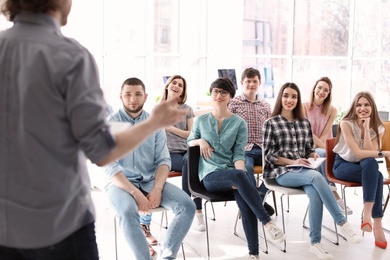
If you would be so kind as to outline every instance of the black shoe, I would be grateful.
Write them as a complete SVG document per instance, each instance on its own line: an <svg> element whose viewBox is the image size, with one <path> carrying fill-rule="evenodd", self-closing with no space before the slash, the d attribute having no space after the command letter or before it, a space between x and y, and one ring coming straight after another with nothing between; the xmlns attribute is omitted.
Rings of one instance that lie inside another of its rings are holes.
<svg viewBox="0 0 390 260"><path fill-rule="evenodd" d="M275 211L274 211L273 207L266 202L264 204L265 211L266 210L269 215L270 216L274 215Z"/></svg>

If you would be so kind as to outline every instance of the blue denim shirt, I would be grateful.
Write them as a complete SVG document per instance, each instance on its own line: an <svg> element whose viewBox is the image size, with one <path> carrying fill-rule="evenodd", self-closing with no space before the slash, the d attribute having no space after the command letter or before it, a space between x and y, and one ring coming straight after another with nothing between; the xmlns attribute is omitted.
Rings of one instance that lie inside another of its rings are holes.
<svg viewBox="0 0 390 260"><path fill-rule="evenodd" d="M119 172L123 172L127 179L133 184L138 187L145 187L147 191L153 186L155 177L155 172L158 167L165 164L170 168L171 166L171 161L169 152L167 146L167 142L165 130L162 129L155 132L150 136L137 148L123 158L104 167L105 174L110 178ZM117 112L112 114L108 117L108 121L115 122L127 122L133 125L137 124L147 119L150 115L145 111L143 111L140 116L134 119L129 116L125 110L122 108ZM105 186L107 187L111 182L111 181Z"/></svg>

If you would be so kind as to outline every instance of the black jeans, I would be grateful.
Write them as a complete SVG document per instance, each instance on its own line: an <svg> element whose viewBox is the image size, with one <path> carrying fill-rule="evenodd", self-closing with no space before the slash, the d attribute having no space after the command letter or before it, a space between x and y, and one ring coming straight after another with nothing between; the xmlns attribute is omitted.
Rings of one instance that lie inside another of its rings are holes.
<svg viewBox="0 0 390 260"><path fill-rule="evenodd" d="M42 248L34 249L19 249L0 246L0 259L3 260L98 260L99 258L96 240L94 222L81 228L63 240L53 245Z"/></svg>

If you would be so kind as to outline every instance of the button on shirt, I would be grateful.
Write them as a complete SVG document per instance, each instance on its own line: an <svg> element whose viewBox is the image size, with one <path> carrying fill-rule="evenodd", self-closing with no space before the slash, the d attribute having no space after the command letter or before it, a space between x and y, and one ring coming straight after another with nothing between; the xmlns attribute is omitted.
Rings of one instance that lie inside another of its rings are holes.
<svg viewBox="0 0 390 260"><path fill-rule="evenodd" d="M223 120L220 131L218 131L218 123L217 119L213 117L211 113L199 116L195 121L192 130L187 140L187 143L192 140L201 139L201 138L207 141L214 150L211 159L206 160L201 156L199 163L199 177L201 181L207 174L217 170L230 169L234 169L234 162L240 160L245 161L244 150L245 145L247 142L248 134L245 121L240 117L234 114L230 117Z"/></svg>
<svg viewBox="0 0 390 260"><path fill-rule="evenodd" d="M274 164L280 156L288 159L295 160L301 158L307 158L314 151L313 146L314 145L310 123L307 119L289 121L279 114L265 121L263 129L264 138L263 149L265 155L264 178L275 178L287 172L287 167Z"/></svg>
<svg viewBox="0 0 390 260"><path fill-rule="evenodd" d="M261 149L263 140L263 134L262 129L264 121L270 117L271 113L271 107L269 103L262 99L259 99L252 102L247 99L244 94L243 94L234 98L229 102L228 107L231 112L240 116L246 121L248 130L248 141L245 147L245 150L248 151L252 150L254 144L257 144Z"/></svg>
<svg viewBox="0 0 390 260"><path fill-rule="evenodd" d="M86 164L86 156L93 162L99 161L111 151L115 144L109 132L105 119L105 104L98 80L98 71L92 55L83 47L75 41L65 37L61 34L59 25L49 16L42 14L22 13L15 18L13 27L0 33L0 245L10 247L23 249L45 247L57 243L87 224L94 222L94 208L90 193L90 184Z"/></svg>
<svg viewBox="0 0 390 260"><path fill-rule="evenodd" d="M165 164L170 168L171 166L171 161L169 151L168 152L165 130L161 129L156 131L150 136L137 148L123 158L104 167L104 171L109 179L119 172L123 172L127 179L137 187L149 192L154 184L155 172L158 167ZM127 122L133 125L137 124L147 119L149 115L146 111L142 111L139 117L134 119L129 116L125 110L122 108L117 112L112 114L108 117L108 121L113 122ZM107 185L111 183L110 181Z"/></svg>

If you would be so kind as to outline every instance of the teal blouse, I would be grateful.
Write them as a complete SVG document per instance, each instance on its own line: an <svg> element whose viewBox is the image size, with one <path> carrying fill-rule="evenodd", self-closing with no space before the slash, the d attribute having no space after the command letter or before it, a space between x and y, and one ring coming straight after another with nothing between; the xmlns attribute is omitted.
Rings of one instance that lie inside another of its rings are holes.
<svg viewBox="0 0 390 260"><path fill-rule="evenodd" d="M245 120L234 114L230 117L224 120L219 133L218 132L218 122L210 113L199 116L195 121L192 130L187 140L187 145L191 140L202 139L207 141L214 150L210 159L208 161L201 156L199 163L199 178L201 180L208 174L214 171L228 169L234 169L234 162L240 160L245 160L245 154L244 150L248 137L248 132Z"/></svg>

